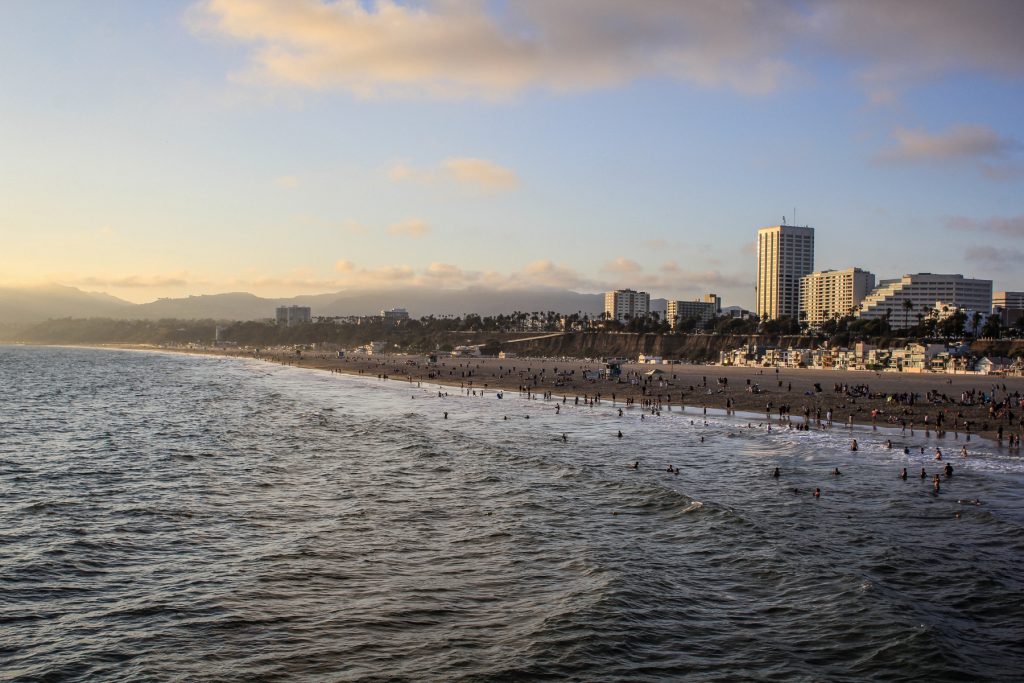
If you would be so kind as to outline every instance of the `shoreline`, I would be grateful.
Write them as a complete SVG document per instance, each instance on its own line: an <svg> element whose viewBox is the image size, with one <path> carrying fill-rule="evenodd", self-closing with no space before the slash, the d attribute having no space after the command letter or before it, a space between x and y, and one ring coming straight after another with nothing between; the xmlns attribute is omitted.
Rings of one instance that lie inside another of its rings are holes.
<svg viewBox="0 0 1024 683"><path fill-rule="evenodd" d="M64 347L149 351L259 360L310 369L395 381L434 383L467 391L477 390L513 392L526 396L538 395L640 408L646 411L670 410L699 415L703 409L746 416L775 425L826 429L828 410L832 411L831 429L860 424L900 436L923 435L949 439L949 443L967 444L972 437L985 439L1001 450L1018 455L1021 448L1009 448L1009 435L1024 436L1024 378L988 376L874 373L830 370L691 365L656 365L623 364L621 379L584 380L583 372L603 368L602 363L577 359L445 357L432 366L423 355L333 356L327 353L307 352L299 356L290 350L193 349L131 344L59 345ZM996 387L995 400L1012 404L1002 416L989 415L989 404L961 404L958 399L966 392L989 393ZM903 402L881 399L878 395L903 395ZM928 393L954 401L926 402ZM935 428L941 411L944 418L944 434ZM1003 427L1003 440L998 439L998 426ZM910 404L908 394L919 396ZM655 369L663 374L645 375ZM789 410L780 415L780 406Z"/></svg>

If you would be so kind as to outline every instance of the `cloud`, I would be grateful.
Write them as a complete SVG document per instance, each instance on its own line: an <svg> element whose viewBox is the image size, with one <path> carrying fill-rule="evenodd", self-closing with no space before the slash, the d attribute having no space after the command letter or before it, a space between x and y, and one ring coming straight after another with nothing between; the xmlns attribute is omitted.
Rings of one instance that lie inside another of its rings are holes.
<svg viewBox="0 0 1024 683"><path fill-rule="evenodd" d="M388 0L205 0L191 6L185 18L195 32L237 41L248 49L248 66L237 78L248 83L345 90L361 97L415 96L505 98L529 89L568 92L613 87L638 79L667 78L700 86L756 94L773 92L802 77L795 65L795 55L809 55L821 62L842 60L865 88L872 103L892 103L906 85L950 74L981 72L1008 78L1024 77L1024 4L1016 0L957 1L953 0L823 0L816 3L691 0L687 2L608 0L580 2L525 0L509 3L424 0L410 3Z"/></svg>
<svg viewBox="0 0 1024 683"><path fill-rule="evenodd" d="M109 276L105 277L95 276L90 276L79 278L72 278L74 284L95 287L132 288L154 288L183 286L191 283L184 275L127 275L123 276Z"/></svg>
<svg viewBox="0 0 1024 683"><path fill-rule="evenodd" d="M623 257L619 257L611 261L606 263L602 266L602 270L613 273L628 274L638 273L644 269L639 263Z"/></svg>
<svg viewBox="0 0 1024 683"><path fill-rule="evenodd" d="M424 236L430 232L430 227L421 220L413 218L398 223L392 224L388 229L388 233L395 236L405 236L415 238Z"/></svg>
<svg viewBox="0 0 1024 683"><path fill-rule="evenodd" d="M990 73L1012 78L1024 77L1024 43L1021 39L1021 31L1024 26L1024 5L1017 0L987 0L980 2L961 2L957 0L901 0L897 4L887 0L835 0L811 4L807 26L817 45L828 52L852 59L857 65L858 78L868 90L870 99L877 103L888 103L897 99L899 90L907 84L929 80L947 74L971 71Z"/></svg>
<svg viewBox="0 0 1024 683"><path fill-rule="evenodd" d="M457 181L490 190L515 188L519 183L518 176L511 170L486 160L473 158L451 158L442 162L442 167Z"/></svg>
<svg viewBox="0 0 1024 683"><path fill-rule="evenodd" d="M299 187L299 179L294 176L281 176L275 179L275 184L281 188L292 189Z"/></svg>
<svg viewBox="0 0 1024 683"><path fill-rule="evenodd" d="M954 230L974 232L984 232L1013 237L1024 237L1024 214L1015 216L1003 217L993 217L983 220L977 220L962 216L958 216L948 219L947 227Z"/></svg>
<svg viewBox="0 0 1024 683"><path fill-rule="evenodd" d="M248 70L241 78L250 82L348 91L360 97L425 95L439 97L506 97L532 87L562 92L614 86L637 78L667 77L707 87L722 87L750 94L775 91L795 70L784 56L791 27L806 24L799 12L785 4L700 0L684 3L662 2L632 3L613 0L589 0L584 4L531 0L502 4L430 0L409 4L388 0L339 0L329 3L312 0L206 0L193 6L186 17L194 30L238 40L250 47Z"/></svg>
<svg viewBox="0 0 1024 683"><path fill-rule="evenodd" d="M489 191L513 189L519 185L519 178L514 171L491 161L475 158L449 158L442 161L436 168L416 168L404 162L395 163L388 171L388 177L395 182L412 181L428 184L440 182L453 182Z"/></svg>
<svg viewBox="0 0 1024 683"><path fill-rule="evenodd" d="M934 134L919 130L898 128L891 134L897 144L876 154L877 161L895 163L922 163L959 161L992 158L1000 158L1020 148L1020 143L1011 137L1003 137L989 127L980 125L957 125L941 133Z"/></svg>
<svg viewBox="0 0 1024 683"><path fill-rule="evenodd" d="M1012 266L1016 270L1024 260L1024 252L1011 248L987 246L968 247L965 252L965 260L981 264L987 267L1000 269Z"/></svg>

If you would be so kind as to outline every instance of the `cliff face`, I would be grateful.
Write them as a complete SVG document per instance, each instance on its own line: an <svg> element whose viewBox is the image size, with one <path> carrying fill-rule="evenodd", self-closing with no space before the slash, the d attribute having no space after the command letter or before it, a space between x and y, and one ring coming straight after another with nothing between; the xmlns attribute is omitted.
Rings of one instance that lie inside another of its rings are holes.
<svg viewBox="0 0 1024 683"><path fill-rule="evenodd" d="M731 350L749 343L755 344L780 345L784 347L808 348L812 341L805 337L768 338L755 335L668 335L600 332L567 334L548 338L518 342L508 341L502 343L503 350L517 353L525 356L572 357L619 357L634 358L641 354L659 356L669 359L684 359L696 361L718 361L720 352Z"/></svg>

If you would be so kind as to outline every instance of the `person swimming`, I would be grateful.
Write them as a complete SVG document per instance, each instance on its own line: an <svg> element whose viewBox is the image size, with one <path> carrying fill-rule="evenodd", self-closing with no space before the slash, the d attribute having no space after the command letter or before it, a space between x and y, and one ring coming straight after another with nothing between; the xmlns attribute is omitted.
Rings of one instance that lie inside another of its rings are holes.
<svg viewBox="0 0 1024 683"><path fill-rule="evenodd" d="M639 469L639 463L637 460L631 467L632 469L637 470Z"/></svg>
<svg viewBox="0 0 1024 683"><path fill-rule="evenodd" d="M856 452L858 449L858 444L856 439L853 439L850 446L850 450Z"/></svg>
<svg viewBox="0 0 1024 683"><path fill-rule="evenodd" d="M561 438L563 442L567 442L568 441L567 434L565 433L563 433Z"/></svg>
<svg viewBox="0 0 1024 683"><path fill-rule="evenodd" d="M905 455L909 455L910 454L910 450L909 447L905 447L904 449L904 453Z"/></svg>
<svg viewBox="0 0 1024 683"><path fill-rule="evenodd" d="M444 413L444 419L448 419L448 413L446 410Z"/></svg>
<svg viewBox="0 0 1024 683"><path fill-rule="evenodd" d="M819 488L816 487L813 495L815 499L816 498L820 498L821 493Z"/></svg>
<svg viewBox="0 0 1024 683"><path fill-rule="evenodd" d="M779 478L780 476L780 469L779 467L775 467L771 476L774 478Z"/></svg>
<svg viewBox="0 0 1024 683"><path fill-rule="evenodd" d="M968 457L968 453L966 445L964 445L961 450L960 456L964 458Z"/></svg>
<svg viewBox="0 0 1024 683"><path fill-rule="evenodd" d="M952 476L953 474L953 468L951 464L947 463L944 469L944 473L947 478Z"/></svg>
<svg viewBox="0 0 1024 683"><path fill-rule="evenodd" d="M623 438L623 434L620 429L617 434L617 438Z"/></svg>
<svg viewBox="0 0 1024 683"><path fill-rule="evenodd" d="M942 460L942 453L940 448L936 448L936 453L934 458L937 462Z"/></svg>
<svg viewBox="0 0 1024 683"><path fill-rule="evenodd" d="M886 448L888 449L892 449L892 444L891 440L887 439L886 442Z"/></svg>
<svg viewBox="0 0 1024 683"><path fill-rule="evenodd" d="M922 467L920 475L920 477L922 480L926 478L928 476L924 467Z"/></svg>
<svg viewBox="0 0 1024 683"><path fill-rule="evenodd" d="M834 468L831 474L834 476L838 476L842 474L841 473L840 471L837 467L835 468Z"/></svg>
<svg viewBox="0 0 1024 683"><path fill-rule="evenodd" d="M904 466L901 471L899 476L902 480L906 480L908 477L907 470Z"/></svg>

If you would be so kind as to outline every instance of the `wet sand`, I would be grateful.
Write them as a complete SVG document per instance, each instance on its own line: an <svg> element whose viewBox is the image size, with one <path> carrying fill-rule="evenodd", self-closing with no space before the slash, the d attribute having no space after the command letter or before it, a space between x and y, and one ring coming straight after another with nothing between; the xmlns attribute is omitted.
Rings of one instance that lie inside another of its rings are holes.
<svg viewBox="0 0 1024 683"><path fill-rule="evenodd" d="M701 415L704 409L722 411L730 405L732 410L778 421L780 406L789 406L789 421L803 425L807 411L813 428L832 410L832 425L856 424L905 429L907 434L926 432L925 415L930 419L926 430L934 434L937 417L943 411L946 436L951 442L966 443L969 434L996 440L998 426L1003 426L1003 444L1010 434L1021 435L1024 409L1016 398L1007 415L990 415L989 405L960 405L962 391L990 392L997 387L997 402L1009 394L1024 396L1024 378L972 375L949 375L909 373L886 373L808 369L731 367L687 364L669 365L623 364L623 375L616 379L586 380L583 372L601 370L604 364L573 359L509 358L439 358L437 364L428 364L424 355L349 355L342 359L327 353L305 352L298 358L292 350L260 352L260 359L303 367L408 382L437 383L465 390L519 392L542 396L547 392L570 401L599 399L603 404L645 406L650 409L686 410ZM921 397L911 405L836 391L836 384L852 387L866 384L871 394L917 394ZM215 350L202 353L254 358L253 351ZM928 402L925 397L930 390L953 401ZM641 375L639 383L630 383L628 375ZM648 378L646 374L654 369L665 373Z"/></svg>

